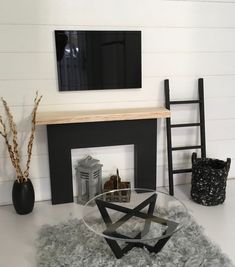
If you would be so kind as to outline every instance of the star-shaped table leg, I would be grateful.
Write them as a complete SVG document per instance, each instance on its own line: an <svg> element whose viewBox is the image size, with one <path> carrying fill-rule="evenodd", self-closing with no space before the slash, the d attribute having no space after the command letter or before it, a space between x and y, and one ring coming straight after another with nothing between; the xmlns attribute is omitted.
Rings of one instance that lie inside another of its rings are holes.
<svg viewBox="0 0 235 267"><path fill-rule="evenodd" d="M148 249L148 251L158 253L163 247L169 239L174 231L177 227L178 223L163 218L157 217L153 215L157 197L156 192L133 209L132 209L98 199L95 200L102 217L106 225L107 229L102 233L106 236L105 239L116 257L116 258L120 258L134 247L139 247ZM145 220L144 229L137 234L134 238L126 236L117 232L116 230L133 216L141 218ZM152 222L160 224L166 226L167 228L162 235L158 240L154 246L149 245L141 242L141 238L149 232L150 228ZM107 208L119 211L125 213L125 215L115 222L112 222L111 218L107 210ZM120 247L117 241L121 239L129 239L131 242L125 241L128 244L123 248ZM141 212L142 209L149 205L147 213ZM140 240L139 242L136 240Z"/></svg>

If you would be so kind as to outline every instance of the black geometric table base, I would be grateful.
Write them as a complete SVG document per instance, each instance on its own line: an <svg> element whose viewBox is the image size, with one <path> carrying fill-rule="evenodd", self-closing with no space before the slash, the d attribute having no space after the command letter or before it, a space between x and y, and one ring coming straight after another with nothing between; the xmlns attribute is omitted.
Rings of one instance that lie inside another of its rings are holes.
<svg viewBox="0 0 235 267"><path fill-rule="evenodd" d="M118 259L124 256L124 254L131 250L131 249L135 247L146 248L149 252L153 252L158 253L163 247L172 235L174 231L178 225L178 223L158 217L154 216L153 213L157 197L157 193L155 193L152 195L133 209L131 209L98 199L95 200L102 217L106 225L107 229L102 233L109 237L105 238L105 239L116 257ZM133 216L141 218L145 220L144 225L144 229L137 234L134 238L126 236L115 231ZM141 242L141 237L145 236L149 232L150 228L152 222L160 224L166 226L167 228L164 232L161 239L158 240L154 246L149 245ZM125 213L125 215L115 222L112 221L108 213L107 208L119 211ZM125 242L127 245L122 249L117 242L118 238L121 239L130 239L130 242L126 241ZM149 205L147 213L141 212L142 209ZM133 240L140 239L140 242ZM114 239L117 238L117 240Z"/></svg>

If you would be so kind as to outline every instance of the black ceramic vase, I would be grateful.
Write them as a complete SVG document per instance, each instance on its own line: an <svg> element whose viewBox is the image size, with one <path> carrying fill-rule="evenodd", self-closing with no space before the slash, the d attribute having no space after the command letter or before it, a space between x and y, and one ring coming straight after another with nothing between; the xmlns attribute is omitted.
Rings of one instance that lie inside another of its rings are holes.
<svg viewBox="0 0 235 267"><path fill-rule="evenodd" d="M32 183L30 179L27 179L27 181L20 183L16 180L13 185L12 193L12 197L13 203L15 209L18 214L27 214L31 212L32 212L34 206L35 198L34 189Z"/></svg>

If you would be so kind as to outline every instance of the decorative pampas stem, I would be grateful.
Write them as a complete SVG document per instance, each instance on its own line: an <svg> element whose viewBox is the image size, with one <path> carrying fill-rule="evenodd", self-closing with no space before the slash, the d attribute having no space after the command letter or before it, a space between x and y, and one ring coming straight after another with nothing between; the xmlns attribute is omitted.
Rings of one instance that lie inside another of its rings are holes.
<svg viewBox="0 0 235 267"><path fill-rule="evenodd" d="M22 183L26 181L27 181L29 174L29 169L32 153L33 143L35 134L36 124L36 115L39 104L41 100L42 96L38 96L38 92L36 92L36 95L34 101L34 107L31 115L32 117L31 124L32 124L31 128L31 132L28 144L27 151L27 160L25 169L23 172L20 162L20 157L18 140L17 135L17 128L13 118L13 116L7 103L3 98L1 98L6 114L9 126L9 132L7 132L7 128L6 125L3 120L1 114L0 117L0 135L4 138L9 154L12 164L16 172L16 178L18 182ZM9 137L12 136L11 138Z"/></svg>

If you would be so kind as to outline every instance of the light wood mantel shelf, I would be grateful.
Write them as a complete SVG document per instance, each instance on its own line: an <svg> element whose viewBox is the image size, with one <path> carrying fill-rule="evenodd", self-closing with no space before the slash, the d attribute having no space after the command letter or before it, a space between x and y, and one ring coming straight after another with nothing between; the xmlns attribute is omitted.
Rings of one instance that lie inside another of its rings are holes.
<svg viewBox="0 0 235 267"><path fill-rule="evenodd" d="M152 119L165 118L170 117L170 110L163 107L156 107L152 108L139 108L111 110L84 111L67 111L45 112L38 112L36 120L36 125L46 125L57 124L78 123L92 122L107 121L114 121L133 120L148 119Z"/></svg>

